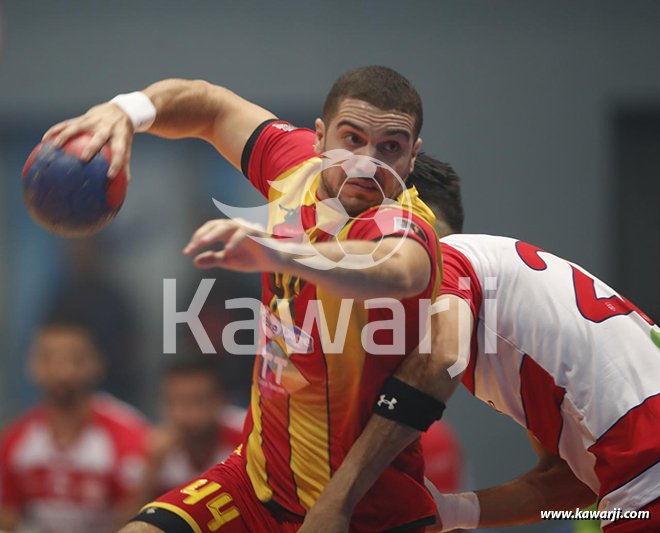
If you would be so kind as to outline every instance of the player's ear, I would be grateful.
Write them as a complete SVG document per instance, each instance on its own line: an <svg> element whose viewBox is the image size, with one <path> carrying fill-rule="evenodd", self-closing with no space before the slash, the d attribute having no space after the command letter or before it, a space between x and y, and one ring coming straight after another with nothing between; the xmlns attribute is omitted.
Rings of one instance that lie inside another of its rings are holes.
<svg viewBox="0 0 660 533"><path fill-rule="evenodd" d="M411 160L409 172L412 173L414 169L416 158L418 154L422 144L422 138L418 137L413 147Z"/></svg>
<svg viewBox="0 0 660 533"><path fill-rule="evenodd" d="M315 122L316 133L315 144L314 148L317 155L321 155L324 150L325 128L325 124L321 118L317 118Z"/></svg>

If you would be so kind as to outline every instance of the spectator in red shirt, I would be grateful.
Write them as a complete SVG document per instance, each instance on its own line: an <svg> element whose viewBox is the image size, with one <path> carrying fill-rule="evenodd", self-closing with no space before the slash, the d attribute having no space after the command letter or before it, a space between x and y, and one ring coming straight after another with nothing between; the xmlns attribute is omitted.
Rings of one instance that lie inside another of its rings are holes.
<svg viewBox="0 0 660 533"><path fill-rule="evenodd" d="M461 445L455 433L446 421L442 420L433 424L421 438L425 464L425 477L442 493L455 493L462 491L463 475L463 458Z"/></svg>
<svg viewBox="0 0 660 533"><path fill-rule="evenodd" d="M10 531L20 528L37 533L103 533L113 531L138 508L137 491L145 464L145 442L147 423L137 411L108 395L94 393L94 387L103 375L103 361L91 332L83 324L57 320L44 325L36 332L29 359L29 372L42 393L43 401L13 422L3 432L0 444L0 529Z"/></svg>
<svg viewBox="0 0 660 533"><path fill-rule="evenodd" d="M165 371L161 381L163 421L152 433L150 446L151 454L143 491L146 502L157 496L191 480L213 466L225 460L242 442L242 429L246 414L245 410L225 405L220 371L217 357L200 355L185 356L174 361Z"/></svg>

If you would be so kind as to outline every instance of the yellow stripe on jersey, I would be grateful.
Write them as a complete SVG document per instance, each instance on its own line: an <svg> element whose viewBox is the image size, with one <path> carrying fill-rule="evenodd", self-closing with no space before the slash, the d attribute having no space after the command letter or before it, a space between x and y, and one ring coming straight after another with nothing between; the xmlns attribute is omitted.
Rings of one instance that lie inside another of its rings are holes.
<svg viewBox="0 0 660 533"><path fill-rule="evenodd" d="M353 302L349 319L340 316L349 305L320 287L317 287L317 297L322 303L326 321L328 325L327 335L337 342L337 330L346 332L344 348L340 353L329 353L325 355L328 368L329 394L331 405L334 400L339 400L343 406L357 407L357 401L362 372L365 358L365 352L361 339L361 333L368 320L368 312L365 308L363 303ZM334 433L341 428L330 428ZM323 331L319 330L320 335L323 336ZM352 416L347 414L346 420ZM342 312L342 303L345 307ZM333 437L338 438L337 433ZM330 342L331 338L325 341Z"/></svg>
<svg viewBox="0 0 660 533"><path fill-rule="evenodd" d="M272 233L275 226L285 221L285 215L300 210L301 205L312 205L314 201L314 195L318 185L321 162L320 158L312 158L281 174L271 184L268 195L269 205L269 212L268 231ZM261 394L259 388L259 366L257 363L253 377L251 404L254 424L252 431L247 440L247 471L259 500L263 502L271 501L273 495L273 490L269 485L265 453L263 449L262 425ZM301 281L289 275L275 274L281 287L284 300L289 300L299 293ZM273 295L270 305L271 309L277 313L277 295Z"/></svg>
<svg viewBox="0 0 660 533"><path fill-rule="evenodd" d="M299 207L305 198L300 194L310 192L315 193L321 169L321 159L316 156L284 172L271 182L271 186L268 193L268 200L270 204L269 223L272 221L281 221L281 214L279 205L295 209ZM313 181L309 180L313 177Z"/></svg>
<svg viewBox="0 0 660 533"><path fill-rule="evenodd" d="M319 387L325 388L323 384L317 383L290 396L289 425L291 458L290 465L294 478L300 503L308 511L312 506L329 480L331 476L328 437L328 409L325 393L319 394Z"/></svg>
<svg viewBox="0 0 660 533"><path fill-rule="evenodd" d="M320 381L290 397L290 426L291 468L294 474L299 501L307 511L311 508L330 479L332 470L330 453L331 441L337 446L343 427L332 427L330 413L336 413L334 419L342 422L353 418L352 411L356 406L360 380L365 354L361 344L361 331L367 321L367 312L362 305L345 306L349 303L344 303L344 314L347 308L351 314L340 319L342 300L317 287L316 297L322 307L318 309L317 317L328 326L318 325L319 334L327 346L333 341L337 341L337 331L348 331L340 353L326 353L327 385Z"/></svg>
<svg viewBox="0 0 660 533"><path fill-rule="evenodd" d="M256 364L251 393L251 408L253 420L253 427L247 441L246 466L248 475L251 481L256 494L260 501L265 502L272 500L273 491L267 482L266 459L263 451L262 424L262 413L260 405L260 396L258 376L259 365Z"/></svg>

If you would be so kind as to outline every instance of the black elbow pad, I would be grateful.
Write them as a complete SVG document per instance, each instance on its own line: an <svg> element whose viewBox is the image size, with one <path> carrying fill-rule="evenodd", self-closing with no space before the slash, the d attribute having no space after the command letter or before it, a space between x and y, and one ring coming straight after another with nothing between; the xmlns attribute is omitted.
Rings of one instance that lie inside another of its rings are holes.
<svg viewBox="0 0 660 533"><path fill-rule="evenodd" d="M373 412L385 418L396 421L419 431L426 432L433 423L441 418L446 407L444 403L392 376L386 380L373 406Z"/></svg>

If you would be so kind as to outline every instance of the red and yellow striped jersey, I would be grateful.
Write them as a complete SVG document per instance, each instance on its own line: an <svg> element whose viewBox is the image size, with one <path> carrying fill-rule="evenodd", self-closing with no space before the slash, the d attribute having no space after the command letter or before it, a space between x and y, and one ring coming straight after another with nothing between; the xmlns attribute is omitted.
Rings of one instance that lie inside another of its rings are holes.
<svg viewBox="0 0 660 533"><path fill-rule="evenodd" d="M424 246L433 264L432 278L426 290L418 296L400 301L405 314L405 337L396 339L392 329L393 311L338 298L323 288L286 274L263 273L260 343L254 369L250 412L247 423L245 452L249 477L259 500L302 516L310 509L369 419L373 404L384 381L419 343L420 299L434 299L441 278L438 240L433 230L434 214L418 199L415 189L410 191L409 225L401 223L409 214L400 203L384 208L373 208L350 220L334 234L320 212L316 191L322 161L314 152L314 133L309 129L296 128L285 122L269 121L258 128L247 144L242 159L243 172L269 201L269 233L281 237L300 235L311 243L331 240L380 240L384 235L406 235ZM423 527L434 520L434 505L423 484L423 459L419 442L405 450L386 471L355 510L352 530L363 532L380 532L402 527L401 532ZM400 340L403 348L396 354L375 353L376 349L366 350L362 339L367 325L374 328L373 341L376 345L391 345Z"/></svg>

